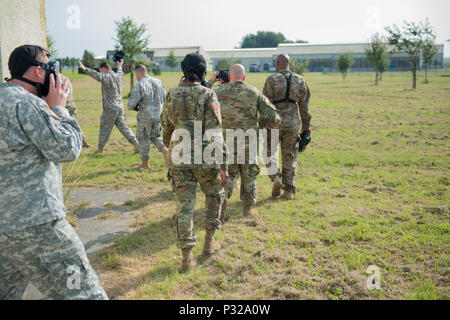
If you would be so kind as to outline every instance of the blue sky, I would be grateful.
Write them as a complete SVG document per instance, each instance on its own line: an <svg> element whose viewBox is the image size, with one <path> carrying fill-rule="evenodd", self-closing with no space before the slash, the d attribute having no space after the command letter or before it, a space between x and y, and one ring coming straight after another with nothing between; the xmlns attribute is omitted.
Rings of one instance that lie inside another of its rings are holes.
<svg viewBox="0 0 450 320"><path fill-rule="evenodd" d="M395 24L401 25L403 21L422 21L428 17L438 35L437 42L443 43L450 38L450 0L340 0L318 0L312 1L288 0L145 0L46 0L47 29L55 39L59 56L73 56L80 57L85 49L93 51L95 55L104 55L108 49L113 49L114 45L115 28L114 21L127 16L132 17L136 22L148 24L150 39L150 47L163 47L200 45L207 49L226 49L236 47L244 35L259 30L269 30L283 33L291 40L302 39L314 43L365 42L376 32L383 32L383 26ZM446 43L445 56L450 56L450 44Z"/></svg>

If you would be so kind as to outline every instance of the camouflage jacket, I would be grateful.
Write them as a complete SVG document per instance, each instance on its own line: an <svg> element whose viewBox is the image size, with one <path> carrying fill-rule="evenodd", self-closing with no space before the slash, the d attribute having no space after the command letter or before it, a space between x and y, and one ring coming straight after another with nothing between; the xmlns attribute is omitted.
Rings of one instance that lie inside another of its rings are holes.
<svg viewBox="0 0 450 320"><path fill-rule="evenodd" d="M123 80L124 74L121 67L118 67L118 71L116 72L111 71L111 72L105 74L88 68L84 71L90 76L101 83L102 92L103 108L105 110L112 110L123 109L122 96Z"/></svg>
<svg viewBox="0 0 450 320"><path fill-rule="evenodd" d="M243 129L258 128L258 120L263 121L267 126L276 127L280 124L281 120L277 113L276 109L264 95L256 88L241 81L236 82L231 82L225 86L221 86L215 91L221 105L222 125L223 129Z"/></svg>
<svg viewBox="0 0 450 320"><path fill-rule="evenodd" d="M162 131L164 145L168 147L173 157L173 150L178 151L181 145L186 145L185 139L180 141L183 132L190 135L190 155L185 155L189 161L188 163L176 164L172 162L171 167L176 168L187 168L191 169L212 168L218 168L219 164L223 169L227 169L226 161L226 148L222 133L221 120L220 104L214 91L208 88L202 86L198 83L186 83L182 82L176 87L171 89L166 96L161 117ZM209 133L209 138L217 142L220 146L218 155L223 163L218 162L210 164L206 163L202 156L205 149L211 143L203 139L205 133ZM176 132L177 137L171 137ZM195 122L197 125L197 132L196 129ZM174 138L175 141L170 141Z"/></svg>
<svg viewBox="0 0 450 320"><path fill-rule="evenodd" d="M233 156L233 160L229 159L229 164L234 163L238 163L245 160L245 163L257 163L258 140L253 145L250 141L250 138L240 142L227 134L226 129L241 129L245 131L249 129L254 129L254 137L258 139L258 123L265 124L260 127L269 127L274 128L278 127L281 121L276 109L264 95L256 88L241 81L230 83L217 89L216 94L221 104L221 108L223 133L227 143L228 151L236 155L245 148L245 158L239 160ZM250 147L256 147L251 155Z"/></svg>
<svg viewBox="0 0 450 320"><path fill-rule="evenodd" d="M131 93L130 97L128 101L128 110L134 110L138 105L139 107L137 118L145 120L152 119L160 119L161 114L162 110L162 106L164 102L165 92L164 86L161 80L157 79L147 76L145 76L136 84Z"/></svg>
<svg viewBox="0 0 450 320"><path fill-rule="evenodd" d="M299 111L303 130L309 129L311 117L311 114L309 108L310 92L305 80L299 75L286 70L283 70L270 76L269 76L265 83L263 93L276 107L279 114L282 120L281 128L287 128L296 127L300 126ZM287 82L285 74L288 78L291 73L292 75L289 97L293 102L284 102L274 103L277 101L283 100L285 98L287 86Z"/></svg>
<svg viewBox="0 0 450 320"><path fill-rule="evenodd" d="M63 202L63 196L61 170L61 162L75 161L80 156L82 141L82 132L75 119L70 117L66 108L57 106L50 109L45 101L30 93L17 83L0 84L0 232L18 230L65 217L65 210Z"/></svg>

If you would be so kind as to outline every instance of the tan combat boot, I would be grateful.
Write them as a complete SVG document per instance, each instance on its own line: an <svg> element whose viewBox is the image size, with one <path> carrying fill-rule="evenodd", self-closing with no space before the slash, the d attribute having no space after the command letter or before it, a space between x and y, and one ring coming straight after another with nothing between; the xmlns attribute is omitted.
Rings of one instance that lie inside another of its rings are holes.
<svg viewBox="0 0 450 320"><path fill-rule="evenodd" d="M244 217L248 217L253 216L258 214L258 210L249 206L245 206L244 204L243 211L243 215Z"/></svg>
<svg viewBox="0 0 450 320"><path fill-rule="evenodd" d="M104 152L104 148L103 147L99 147L96 151L95 154L103 154Z"/></svg>
<svg viewBox="0 0 450 320"><path fill-rule="evenodd" d="M85 148L89 148L90 146L87 141L86 137L83 137L82 143L82 147Z"/></svg>
<svg viewBox="0 0 450 320"><path fill-rule="evenodd" d="M191 248L187 248L180 250L182 251L182 255L183 257L181 266L180 271L184 273L189 271L196 265L194 259L192 251L192 246Z"/></svg>
<svg viewBox="0 0 450 320"><path fill-rule="evenodd" d="M286 200L293 200L294 196L293 193L292 193L288 191L284 190L282 196L281 194L281 199Z"/></svg>
<svg viewBox="0 0 450 320"><path fill-rule="evenodd" d="M134 154L139 154L139 145L137 141L133 142L132 144L134 147Z"/></svg>
<svg viewBox="0 0 450 320"><path fill-rule="evenodd" d="M212 254L221 248L220 244L214 241L214 235L216 230L214 229L206 229L205 240L203 251L203 252L204 255L208 255Z"/></svg>
<svg viewBox="0 0 450 320"><path fill-rule="evenodd" d="M276 197L280 196L281 192L282 184L281 180L279 176L276 176L274 179L274 181L272 191L272 197Z"/></svg>

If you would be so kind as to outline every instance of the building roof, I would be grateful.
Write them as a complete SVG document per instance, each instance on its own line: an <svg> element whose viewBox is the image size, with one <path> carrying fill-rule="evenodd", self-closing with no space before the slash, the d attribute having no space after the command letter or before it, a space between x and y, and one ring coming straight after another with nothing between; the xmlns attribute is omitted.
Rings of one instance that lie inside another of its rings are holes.
<svg viewBox="0 0 450 320"><path fill-rule="evenodd" d="M207 52L212 59L223 58L270 58L277 53L277 48L250 48L246 49L233 49L225 50L227 49L215 50L208 50Z"/></svg>
<svg viewBox="0 0 450 320"><path fill-rule="evenodd" d="M173 51L175 56L178 57L183 57L190 53L197 52L202 53L200 54L204 55L205 59L209 59L209 57L206 51L200 46L183 46L185 47L181 47L159 48L151 48L150 50L154 51L154 57L157 58L164 58L168 57L171 51Z"/></svg>

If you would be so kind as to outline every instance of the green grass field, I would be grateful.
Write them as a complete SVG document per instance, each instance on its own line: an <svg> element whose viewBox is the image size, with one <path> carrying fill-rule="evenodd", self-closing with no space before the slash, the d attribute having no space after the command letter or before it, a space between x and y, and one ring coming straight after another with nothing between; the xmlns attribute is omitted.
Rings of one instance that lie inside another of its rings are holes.
<svg viewBox="0 0 450 320"><path fill-rule="evenodd" d="M238 191L232 196L230 208L233 218L216 236L224 249L206 260L200 256L204 234L202 223L204 212L204 196L198 192L195 223L199 242L194 252L200 263L190 274L178 273L181 255L176 246L176 233L172 219L175 209L172 192L167 180L162 157L152 145L151 171L145 172L132 167L140 161L137 155L132 155L132 148L115 128L103 156L92 155L98 140L99 118L101 111L100 85L86 76L77 76L72 79L78 110L78 120L92 146L86 150L78 162L64 165L64 179L66 187L95 186L133 190L139 199L125 203L140 212L133 232L116 240L114 244L92 261L109 296L116 299L448 299L450 295L449 176L450 77L432 73L429 84L423 84L423 77L419 78L418 89L412 91L410 73L386 74L378 86L374 87L374 74L349 74L344 84L339 74L305 74L311 91L312 143L299 158L296 200L289 202L270 199L271 181L265 176L258 177L258 216L253 219L244 219L241 215L241 205ZM371 264L381 268L381 290L369 290L366 285L367 269ZM161 77L167 89L175 86L181 77L180 73L164 73ZM261 89L268 74L247 74L247 82ZM127 121L132 129L136 130L136 112L127 111ZM125 80L124 97L129 91L129 77Z"/></svg>

